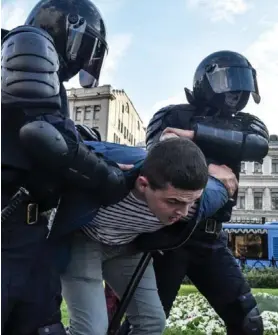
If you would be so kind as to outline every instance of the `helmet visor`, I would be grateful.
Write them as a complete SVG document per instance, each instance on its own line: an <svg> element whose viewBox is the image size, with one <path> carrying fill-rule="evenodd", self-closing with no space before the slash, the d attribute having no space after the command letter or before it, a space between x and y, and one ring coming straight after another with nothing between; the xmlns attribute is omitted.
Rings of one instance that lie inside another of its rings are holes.
<svg viewBox="0 0 278 335"><path fill-rule="evenodd" d="M82 69L79 74L80 85L83 87L94 87L98 86L101 70L103 66L104 61L107 55L107 49L105 44L100 40L95 37L93 42L91 39L91 45L87 44L87 46L83 48L86 53L83 53L88 57L83 57L82 62Z"/></svg>
<svg viewBox="0 0 278 335"><path fill-rule="evenodd" d="M75 65L80 71L79 75L80 85L83 87L94 87L98 85L99 78L102 66L107 53L107 45L105 41L99 37L97 33L90 27L89 27L84 19L76 15L75 17L68 17L68 30L67 53L67 59L70 64Z"/></svg>
<svg viewBox="0 0 278 335"><path fill-rule="evenodd" d="M243 67L231 67L221 68L215 67L213 71L207 71L206 75L212 89L216 93L222 93L239 91L243 91L252 92L252 95L255 102L258 103L260 102L260 97L257 82L255 70L251 68Z"/></svg>

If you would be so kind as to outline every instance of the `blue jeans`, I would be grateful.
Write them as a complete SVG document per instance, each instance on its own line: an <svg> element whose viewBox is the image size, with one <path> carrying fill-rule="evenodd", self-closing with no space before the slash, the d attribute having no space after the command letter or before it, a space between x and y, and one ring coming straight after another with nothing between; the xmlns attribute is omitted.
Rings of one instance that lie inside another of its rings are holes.
<svg viewBox="0 0 278 335"><path fill-rule="evenodd" d="M108 323L107 310L103 282L104 279L121 298L142 255L134 253L130 245L120 246L109 246L90 239L81 233L77 233L74 238L71 261L65 273L62 277L62 293L68 307L70 322L70 335L105 335L108 328ZM131 335L160 335L164 332L166 318L157 290L156 282L152 261L148 266L127 309L127 315L132 327Z"/></svg>

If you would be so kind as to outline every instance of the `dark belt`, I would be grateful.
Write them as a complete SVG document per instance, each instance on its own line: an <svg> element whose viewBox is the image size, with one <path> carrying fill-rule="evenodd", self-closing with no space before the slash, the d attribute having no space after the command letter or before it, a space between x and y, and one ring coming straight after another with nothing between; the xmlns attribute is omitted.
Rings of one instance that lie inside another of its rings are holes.
<svg viewBox="0 0 278 335"><path fill-rule="evenodd" d="M16 214L17 214L19 210L23 210L26 216L26 223L30 225L37 223L39 218L39 215L42 214L39 210L39 205L33 201L31 197L28 192L24 188L20 188L18 192L11 198L1 212L1 222L2 224L9 220L11 218Z"/></svg>
<svg viewBox="0 0 278 335"><path fill-rule="evenodd" d="M208 236L214 237L218 237L222 229L222 223L214 219L210 218L206 220L205 221L201 226L200 229L201 232L206 234Z"/></svg>

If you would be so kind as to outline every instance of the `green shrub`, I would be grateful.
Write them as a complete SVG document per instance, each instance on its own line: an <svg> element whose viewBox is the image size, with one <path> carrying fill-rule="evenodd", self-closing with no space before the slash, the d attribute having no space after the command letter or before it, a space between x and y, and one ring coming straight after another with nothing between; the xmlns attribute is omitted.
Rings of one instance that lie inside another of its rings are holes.
<svg viewBox="0 0 278 335"><path fill-rule="evenodd" d="M276 268L272 268L256 269L244 268L243 273L248 282L252 289L253 288L278 288L278 269ZM192 283L188 277L184 277L183 284L188 285L192 285Z"/></svg>
<svg viewBox="0 0 278 335"><path fill-rule="evenodd" d="M260 270L254 269L249 271L245 271L244 274L249 284L252 288L278 288L278 269L272 268L267 268L269 269Z"/></svg>

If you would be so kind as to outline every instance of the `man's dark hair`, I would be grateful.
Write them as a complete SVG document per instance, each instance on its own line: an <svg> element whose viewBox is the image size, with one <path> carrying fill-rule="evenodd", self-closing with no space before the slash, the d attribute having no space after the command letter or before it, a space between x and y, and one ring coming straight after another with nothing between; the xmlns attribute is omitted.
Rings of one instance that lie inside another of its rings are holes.
<svg viewBox="0 0 278 335"><path fill-rule="evenodd" d="M146 177L153 189L163 189L169 184L176 188L186 190L200 190L206 187L208 179L208 169L204 155L198 146L190 140L185 138L172 138L157 143L149 152L145 160L142 168L140 174Z"/></svg>

